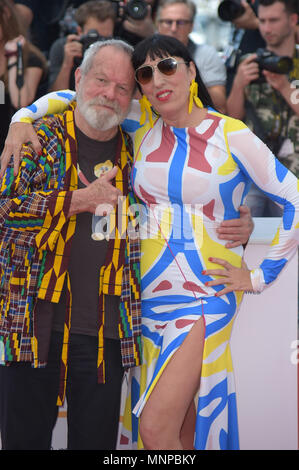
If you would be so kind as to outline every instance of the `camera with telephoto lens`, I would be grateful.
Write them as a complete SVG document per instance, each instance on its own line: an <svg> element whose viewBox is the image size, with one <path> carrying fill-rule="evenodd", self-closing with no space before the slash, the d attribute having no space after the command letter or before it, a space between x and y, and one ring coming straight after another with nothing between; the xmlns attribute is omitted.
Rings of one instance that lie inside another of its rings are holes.
<svg viewBox="0 0 299 470"><path fill-rule="evenodd" d="M245 11L245 9L241 3L241 0L223 0L220 4L218 8L218 16L224 21L233 21L243 15ZM247 0L247 3L249 3L249 0Z"/></svg>
<svg viewBox="0 0 299 470"><path fill-rule="evenodd" d="M109 39L106 37L104 37L100 35L96 29L91 29L85 34L80 37L79 41L82 45L82 52L84 56L85 51L89 48L89 46L98 41Z"/></svg>
<svg viewBox="0 0 299 470"><path fill-rule="evenodd" d="M122 0L123 1L117 0L111 0L115 5L117 17L118 18L123 20L125 17L129 17L135 20L143 20L147 16L148 8L147 2L143 0L128 0L130 1Z"/></svg>
<svg viewBox="0 0 299 470"><path fill-rule="evenodd" d="M80 37L79 41L82 45L82 57L75 57L74 59L74 63L77 67L80 66L83 57L85 52L89 47L89 46L98 41L105 40L109 39L100 35L99 35L98 31L94 29L91 29L85 34Z"/></svg>
<svg viewBox="0 0 299 470"><path fill-rule="evenodd" d="M256 50L257 57L255 60L258 64L260 77L256 80L250 83L262 83L266 80L262 73L263 69L277 74L289 74L293 68L294 64L292 58L285 56L279 56L268 50L263 48L260 48ZM240 63L247 57L252 54L246 54L240 58Z"/></svg>

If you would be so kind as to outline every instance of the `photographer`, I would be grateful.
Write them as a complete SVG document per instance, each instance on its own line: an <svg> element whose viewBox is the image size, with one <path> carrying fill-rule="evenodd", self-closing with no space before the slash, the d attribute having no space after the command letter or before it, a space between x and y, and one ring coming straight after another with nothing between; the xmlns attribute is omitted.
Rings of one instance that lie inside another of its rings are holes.
<svg viewBox="0 0 299 470"><path fill-rule="evenodd" d="M225 0L220 3L218 10L219 17L224 21L231 21L231 30L229 44L225 52L227 77L226 88L227 95L229 95L236 72L239 58L245 54L254 52L259 48L265 47L265 42L260 33L259 28L259 22L257 16L258 4L258 0L237 0L227 1Z"/></svg>
<svg viewBox="0 0 299 470"><path fill-rule="evenodd" d="M260 0L258 10L259 30L266 43L266 48L260 56L256 53L247 56L241 60L227 102L229 114L233 117L245 120L247 125L269 146L278 159L294 173L299 177L299 100L297 99L296 82L299 78L299 51L296 45L296 27L298 18L295 1L289 0ZM252 216L279 216L280 208L275 204L271 204L269 199L254 186L249 192L247 203L251 208ZM292 58L293 66L289 73L274 73L266 69L266 56L269 51L274 54L271 59L272 63L284 63ZM266 169L261 178L267 178Z"/></svg>
<svg viewBox="0 0 299 470"><path fill-rule="evenodd" d="M96 1L89 1L83 4L76 10L74 19L77 25L77 34L70 34L55 41L50 50L50 65L49 88L52 92L63 89L74 89L75 82L74 79L74 72L80 63L86 48L101 37L108 38L113 36L116 18L116 11L112 2L108 0L100 0Z"/></svg>
<svg viewBox="0 0 299 470"><path fill-rule="evenodd" d="M201 77L211 97L216 109L224 113L226 112L226 93L225 89L226 81L226 72L224 64L214 47L208 44L195 44L189 36L193 29L194 25L194 21L197 9L195 2L191 0L162 0L157 11L156 23L159 34L171 36L179 40L188 48L189 52L200 72Z"/></svg>

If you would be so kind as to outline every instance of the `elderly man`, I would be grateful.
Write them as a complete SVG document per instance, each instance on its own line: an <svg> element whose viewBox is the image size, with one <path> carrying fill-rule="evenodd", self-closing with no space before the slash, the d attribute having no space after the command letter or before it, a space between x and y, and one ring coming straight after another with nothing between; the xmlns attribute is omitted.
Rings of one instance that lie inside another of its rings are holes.
<svg viewBox="0 0 299 470"><path fill-rule="evenodd" d="M118 420L121 383L124 368L140 364L140 305L138 240L126 237L110 238L108 245L91 240L91 219L98 205L115 205L120 192L132 201L133 197L129 187L130 140L118 127L128 110L134 89L134 74L130 61L131 47L120 41L112 40L93 44L87 52L81 66L76 72L77 108L35 122L35 127L42 145L33 130L30 138L37 151L25 146L22 151L23 157L18 175L14 180L12 162L2 181L2 199L0 205L2 288L2 314L0 318L0 331L5 349L5 358L10 367L1 367L2 392L1 401L1 431L4 449L30 448L41 449L49 448L53 428L57 414L56 398L59 391L59 405L63 402L65 390L68 404L68 449L114 449ZM219 233L219 237L234 240L234 246L246 241L252 227L247 210L243 208L240 219L224 221ZM15 145L25 124L14 124L11 128ZM4 153L11 155L10 147L8 142ZM119 168L103 173L114 164ZM98 180L92 181L99 172L103 174ZM68 101L69 95L63 91L62 96ZM48 98L52 107L58 105ZM110 183L116 175L115 186ZM30 112L36 108L32 104Z"/></svg>
<svg viewBox="0 0 299 470"><path fill-rule="evenodd" d="M13 168L8 168L2 181L0 210L1 274L1 300L0 333L4 348L4 358L9 367L0 366L1 398L1 436L3 449L50 449L52 433L58 411L66 393L68 408L68 449L115 449L119 414L120 393L123 369L140 363L139 292L137 283L126 298L121 292L130 292L130 285L126 287L121 279L123 270L129 273L128 239L95 242L91 237L92 215L98 206L104 204L115 206L120 194L127 195L130 154L130 144L127 136L120 131L119 124L127 114L134 91L134 77L131 61L132 47L121 41L110 41L91 47L76 75L77 106L62 113L36 121L35 127L43 149L39 155L26 145L22 149L22 160L17 178L13 179ZM95 168L113 168L97 179ZM129 278L136 279L136 273Z"/></svg>
<svg viewBox="0 0 299 470"><path fill-rule="evenodd" d="M76 34L69 34L68 36L59 38L52 44L49 54L49 88L54 91L68 88L73 90L75 85L74 72L78 65L81 61L84 54L84 49L86 46L82 44L82 35L87 40L86 36L91 30L94 35L95 31L102 38L113 38L116 19L116 12L113 3L108 0L93 0L85 2L76 10L74 19L78 26Z"/></svg>
<svg viewBox="0 0 299 470"><path fill-rule="evenodd" d="M214 47L206 44L198 45L192 42L189 36L193 29L194 20L196 12L196 6L192 0L162 0L157 11L157 17L156 17L158 33L175 37L187 46L200 72L202 79L208 90L216 108L220 111L226 113L226 71L225 66Z"/></svg>

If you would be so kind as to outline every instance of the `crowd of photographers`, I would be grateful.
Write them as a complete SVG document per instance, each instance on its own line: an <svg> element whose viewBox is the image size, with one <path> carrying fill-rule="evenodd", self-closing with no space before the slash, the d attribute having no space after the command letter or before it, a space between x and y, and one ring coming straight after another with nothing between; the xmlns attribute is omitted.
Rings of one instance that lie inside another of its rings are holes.
<svg viewBox="0 0 299 470"><path fill-rule="evenodd" d="M232 116L245 121L267 144L284 164L299 177L299 95L296 90L299 86L299 63L298 2L293 0L226 0L219 2L218 15L221 20L231 22L231 38L223 57L209 44L195 44L190 38L196 12L196 4L189 0L128 0L124 3L117 0L54 0L42 3L37 0L0 0L0 78L5 84L5 102L0 107L0 154L2 150L11 115L18 107L30 104L35 98L49 90L74 89L74 70L80 63L85 50L94 42L103 38L120 37L134 46L145 37L156 32L175 36L187 45L197 65L217 109ZM248 200L253 216L279 216L279 208L258 192L258 188L252 188ZM14 29L9 25L13 18L16 25Z"/></svg>
<svg viewBox="0 0 299 470"><path fill-rule="evenodd" d="M228 70L227 110L229 115L235 118L243 120L268 146L282 163L299 177L299 101L296 89L299 85L298 9L298 2L286 0L260 0L249 3L242 2L240 10L234 1L235 6L229 10L229 15L235 26L235 43L229 59ZM256 187L252 186L248 195L246 203L250 206L252 215L256 217L281 216L281 209ZM218 11L224 20L228 10L221 10L221 4ZM228 2L222 2L222 8Z"/></svg>

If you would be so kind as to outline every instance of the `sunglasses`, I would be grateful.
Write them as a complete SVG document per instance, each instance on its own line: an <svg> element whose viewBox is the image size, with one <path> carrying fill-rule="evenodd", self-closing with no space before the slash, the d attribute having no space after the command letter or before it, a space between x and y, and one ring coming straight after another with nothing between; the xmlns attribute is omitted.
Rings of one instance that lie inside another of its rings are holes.
<svg viewBox="0 0 299 470"><path fill-rule="evenodd" d="M175 74L177 70L178 65L183 63L188 64L183 61L179 62L174 58L170 57L161 60L156 64L154 66L150 65L145 65L138 68L135 73L135 78L138 83L142 85L148 84L152 80L155 68L157 68L162 75L170 76Z"/></svg>

